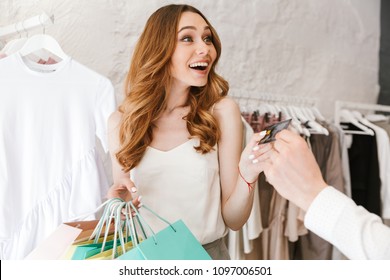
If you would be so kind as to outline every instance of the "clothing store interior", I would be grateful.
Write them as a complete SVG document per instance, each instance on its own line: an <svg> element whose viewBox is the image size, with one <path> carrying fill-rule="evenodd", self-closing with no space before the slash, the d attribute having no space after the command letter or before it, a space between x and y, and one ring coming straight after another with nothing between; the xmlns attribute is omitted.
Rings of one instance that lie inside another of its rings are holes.
<svg viewBox="0 0 390 280"><path fill-rule="evenodd" d="M95 210L101 205L112 182L112 172L107 140L107 120L123 99L124 84L133 50L148 16L159 7L176 1L91 1L28 1L0 1L0 259L24 259L63 224L77 221L77 217L90 213L83 220L98 219L101 212ZM378 215L390 226L390 35L389 28L390 2L378 0L322 1L302 0L198 1L182 0L200 9L218 32L222 45L222 52L216 71L229 82L229 96L235 100L241 112L245 141L268 126L290 118L290 127L303 137L312 150L326 182L353 199L357 204ZM229 230L224 238L232 260L343 260L348 259L336 247L305 228L303 221L305 212L281 196L261 173L256 184L252 211L246 224L238 231ZM53 94L64 87L73 94L59 95Z"/></svg>

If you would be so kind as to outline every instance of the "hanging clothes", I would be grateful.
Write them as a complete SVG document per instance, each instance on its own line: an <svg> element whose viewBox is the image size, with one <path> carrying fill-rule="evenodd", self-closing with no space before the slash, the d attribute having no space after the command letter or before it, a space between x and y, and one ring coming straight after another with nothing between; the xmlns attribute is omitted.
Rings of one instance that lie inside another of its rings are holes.
<svg viewBox="0 0 390 280"><path fill-rule="evenodd" d="M101 203L108 189L108 182L96 143L96 136L100 141L101 145L107 153L107 119L116 108L113 86L108 79L70 58L55 64L44 65L31 62L16 53L0 60L0 205L0 259L22 259L32 250L60 224L73 218L95 210Z"/></svg>
<svg viewBox="0 0 390 280"><path fill-rule="evenodd" d="M335 128L331 125L325 122L321 122L321 125L325 127L329 131L329 135L317 134L312 134L310 137L310 146L316 160L320 168L323 177L326 182L331 185L336 186L339 191L345 193L344 186L342 170L341 152L339 137ZM302 259L309 260L328 260L332 259L333 249L333 245L310 231L307 235L303 235L300 239L299 245Z"/></svg>
<svg viewBox="0 0 390 280"><path fill-rule="evenodd" d="M246 259L251 260L261 259L264 260L288 260L289 258L288 240L284 233L287 208L287 200L280 196L266 180L264 173L261 173L259 177L258 184L261 209L262 224L263 230L258 238L254 242L254 250L250 253L246 255Z"/></svg>
<svg viewBox="0 0 390 280"><path fill-rule="evenodd" d="M383 193L383 198L381 199L385 199L382 212L383 213L383 217L384 223L388 226L390 226L390 216L388 219L389 214L388 210L390 206L390 198L389 200L390 192L390 180L388 180L388 184L385 193ZM390 123L388 119L385 120L376 120L375 119L374 124L384 129L387 133L390 139ZM390 178L390 169L385 170L387 178ZM390 160L390 156L386 159Z"/></svg>
<svg viewBox="0 0 390 280"><path fill-rule="evenodd" d="M361 205L367 209L367 210L380 216L381 215L380 178L377 144L375 136L367 135L353 135L352 144L348 152L351 176L352 197L356 204Z"/></svg>
<svg viewBox="0 0 390 280"><path fill-rule="evenodd" d="M390 142L389 137L386 131L382 128L372 123L366 119L362 119L361 122L365 125L370 128L375 132L376 138L377 149L377 153L379 164L380 189L381 203L381 217L385 219L390 219Z"/></svg>
<svg viewBox="0 0 390 280"><path fill-rule="evenodd" d="M390 112L390 106L378 104L361 103L340 101L336 101L335 114L336 122L339 123L344 133L351 139L351 147L347 152L355 157L348 160L354 161L354 166L350 166L352 197L357 204L362 205L369 211L380 215L385 224L390 225L390 219L388 218L390 214L390 159L390 145L389 134L390 130L389 117L375 112ZM364 116L360 111L366 112ZM350 131L352 126L353 131ZM366 135L371 135L371 138ZM353 176L353 174L359 177Z"/></svg>

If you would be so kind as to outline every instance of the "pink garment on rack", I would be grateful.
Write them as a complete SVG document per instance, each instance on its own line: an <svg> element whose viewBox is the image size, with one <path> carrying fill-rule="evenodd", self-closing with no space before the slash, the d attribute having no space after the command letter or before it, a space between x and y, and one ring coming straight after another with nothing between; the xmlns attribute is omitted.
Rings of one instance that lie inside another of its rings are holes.
<svg viewBox="0 0 390 280"><path fill-rule="evenodd" d="M47 61L42 59L38 59L40 60L36 63L48 65L49 64L54 64L58 63L57 61L50 57L49 57Z"/></svg>
<svg viewBox="0 0 390 280"><path fill-rule="evenodd" d="M241 114L244 119L252 128L255 133L257 133L261 131L268 126L283 120L286 118L281 113L278 115L273 114L268 112L260 115L259 111L254 111L252 112L242 112Z"/></svg>

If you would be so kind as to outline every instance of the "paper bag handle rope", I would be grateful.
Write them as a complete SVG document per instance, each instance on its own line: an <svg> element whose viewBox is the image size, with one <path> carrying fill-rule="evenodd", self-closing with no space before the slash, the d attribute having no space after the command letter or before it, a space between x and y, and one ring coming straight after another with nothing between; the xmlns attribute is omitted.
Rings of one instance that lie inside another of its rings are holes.
<svg viewBox="0 0 390 280"><path fill-rule="evenodd" d="M153 239L154 239L156 245L157 243L156 234L147 222L139 212L138 210L131 201L127 203L133 209L136 214L136 216L140 218L140 219L148 228L151 231ZM145 205L142 206L142 207L150 212L159 219L164 222L168 225L176 232L176 230L170 222L162 217Z"/></svg>
<svg viewBox="0 0 390 280"><path fill-rule="evenodd" d="M126 253L125 244L129 235L130 235L133 245L134 246L138 246L139 240L136 228L135 220L140 227L145 238L148 238L143 226L146 226L156 245L157 243L156 235L151 227L131 201L127 202L119 198L112 198L103 203L100 208L105 206L102 216L90 237L90 239L95 238L94 243L97 243L103 229L103 226L106 225L101 250L103 252L109 232L109 226L113 220L114 222L114 233L112 258L114 258L118 255L116 251L118 239L123 253ZM142 207L150 212L159 219L169 225L176 233L176 230L170 222L159 215L148 207L144 205ZM122 209L125 209L125 219L123 224L121 219ZM135 212L135 217L132 216L131 209Z"/></svg>

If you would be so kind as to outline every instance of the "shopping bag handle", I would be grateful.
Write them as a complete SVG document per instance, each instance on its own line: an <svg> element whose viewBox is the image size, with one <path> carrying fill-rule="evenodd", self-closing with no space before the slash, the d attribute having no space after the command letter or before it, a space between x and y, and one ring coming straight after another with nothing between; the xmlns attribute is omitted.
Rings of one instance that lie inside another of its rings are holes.
<svg viewBox="0 0 390 280"><path fill-rule="evenodd" d="M111 224L113 216L111 215L112 211L109 210L114 206L115 203L119 203L123 201L122 199L118 198L111 198L102 204L100 208L104 206L105 206L102 215L89 239L92 240L95 236L95 243L97 243L102 231L104 224L106 224L105 235L108 235L109 229L109 225Z"/></svg>
<svg viewBox="0 0 390 280"><path fill-rule="evenodd" d="M164 218L159 215L154 211L147 206L143 204L142 207L143 208L144 208L150 212L159 219L164 222L168 225L176 232L176 230L170 222ZM133 203L130 202L131 206L137 215L147 224L147 222L145 220L136 208Z"/></svg>
<svg viewBox="0 0 390 280"><path fill-rule="evenodd" d="M121 230L117 229L121 227L120 224L120 212L123 206L123 201L119 198L112 198L104 203L105 207L102 216L94 230L89 239L95 238L94 243L97 243L102 231L104 224L106 225L103 241L102 240L101 253L105 250L106 241L109 234L110 226L113 219L114 221L114 229L113 250L113 254L112 258L116 257L116 250L117 246L118 234L119 232L119 238L121 245L123 251L125 247L123 236L120 234L123 234ZM119 212L119 219L116 218L118 210Z"/></svg>
<svg viewBox="0 0 390 280"><path fill-rule="evenodd" d="M147 227L150 231L155 244L157 245L157 240L155 232L153 230L149 224L139 212L135 205L130 201L126 203L133 209L136 215L142 222L140 222L140 225L142 225L142 223L147 226ZM171 227L174 232L176 232L176 230L172 224L167 220L159 215L154 211L147 206L143 204L142 207L143 208L144 208L150 212L156 217ZM138 246L138 242L134 241L135 246ZM130 215L130 219L132 219L132 215ZM128 214L128 212L130 211L126 211L127 216Z"/></svg>
<svg viewBox="0 0 390 280"><path fill-rule="evenodd" d="M113 219L114 225L114 232L112 254L112 259L117 258L117 247L121 246L123 254L126 252L126 247L127 239L130 233L132 240L133 244L137 244L137 235L135 229L135 224L130 214L132 224L129 224L129 217L127 217L123 225L121 217L122 213L122 209L125 209L127 215L128 204L120 198L113 198L108 201L105 207L104 211L100 220L90 238L91 239L95 236L95 243L97 242L97 238L100 234L105 223L106 224L106 228L101 248L101 252L105 251L105 246L107 239L109 231L108 225L110 225ZM120 244L118 246L118 239ZM125 231L125 234L122 232Z"/></svg>
<svg viewBox="0 0 390 280"><path fill-rule="evenodd" d="M127 243L127 239L130 235L134 248L138 246L139 240L136 228L137 223L146 239L147 235L144 229L144 225L148 230L149 234L148 235L153 238L155 244L157 245L157 240L156 233L131 201L127 202L120 198L111 198L102 204L99 208L104 207L104 210L102 215L89 239L94 239L94 243L97 243L99 238L103 230L103 226L106 225L104 233L104 237L102 242L101 251L102 253L104 251L108 235L110 230L110 226L113 221L114 225L114 232L113 245L112 258L117 257L117 251L118 239L123 252L126 253L125 243ZM175 228L169 221L162 217L147 206L143 204L142 206L156 217L171 227L174 232L176 232ZM124 215L125 217L123 224L121 217L123 208L125 211ZM131 210L134 210L135 216L131 215Z"/></svg>

